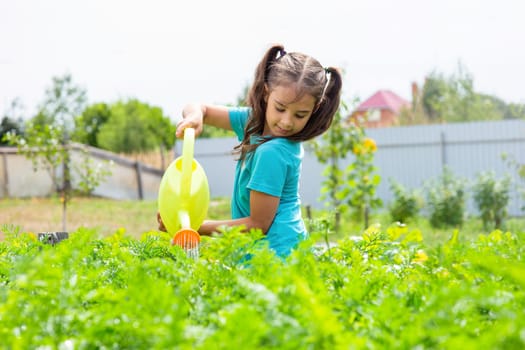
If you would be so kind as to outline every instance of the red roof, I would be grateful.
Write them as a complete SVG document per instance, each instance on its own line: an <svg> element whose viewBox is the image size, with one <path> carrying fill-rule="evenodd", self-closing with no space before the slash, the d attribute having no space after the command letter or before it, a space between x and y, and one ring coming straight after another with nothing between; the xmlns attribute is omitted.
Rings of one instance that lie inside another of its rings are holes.
<svg viewBox="0 0 525 350"><path fill-rule="evenodd" d="M355 111L365 111L371 109L389 109L397 113L403 106L409 106L411 103L389 90L380 90L360 104Z"/></svg>

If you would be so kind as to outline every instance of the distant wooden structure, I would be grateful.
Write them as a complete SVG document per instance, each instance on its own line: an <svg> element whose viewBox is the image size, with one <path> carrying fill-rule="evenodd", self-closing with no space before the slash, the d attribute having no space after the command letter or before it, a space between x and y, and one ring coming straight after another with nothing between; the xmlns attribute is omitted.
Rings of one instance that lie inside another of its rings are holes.
<svg viewBox="0 0 525 350"><path fill-rule="evenodd" d="M108 167L111 173L94 191L92 195L115 199L156 199L159 186L164 170L155 168L138 161L134 161L111 152L79 144L73 144L71 148L71 160L74 164L85 161L85 156L84 152L88 152L90 158L94 165ZM18 153L17 147L0 147L0 198L7 197L43 197L51 195L55 190L50 174L46 171L40 169L34 170L32 162L23 155ZM73 172L72 185L74 189L77 185L79 180ZM56 173L60 173L61 169L56 169Z"/></svg>

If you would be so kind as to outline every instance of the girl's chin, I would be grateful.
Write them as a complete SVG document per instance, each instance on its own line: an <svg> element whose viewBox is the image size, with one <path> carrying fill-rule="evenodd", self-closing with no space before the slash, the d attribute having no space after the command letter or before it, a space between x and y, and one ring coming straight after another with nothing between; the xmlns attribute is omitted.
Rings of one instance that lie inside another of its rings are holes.
<svg viewBox="0 0 525 350"><path fill-rule="evenodd" d="M272 130L272 135L276 137L284 137L289 136L291 135L291 131L286 131L282 129L278 128L276 128Z"/></svg>

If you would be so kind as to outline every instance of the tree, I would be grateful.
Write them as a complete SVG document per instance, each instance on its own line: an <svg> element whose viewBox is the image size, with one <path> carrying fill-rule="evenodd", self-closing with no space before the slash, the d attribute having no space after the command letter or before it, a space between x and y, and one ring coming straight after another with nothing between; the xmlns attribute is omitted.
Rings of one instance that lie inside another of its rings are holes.
<svg viewBox="0 0 525 350"><path fill-rule="evenodd" d="M9 134L8 141L18 146L20 152L33 161L35 171L40 168L48 171L57 192L61 194L63 212L62 221L63 230L67 231L67 205L72 195L71 181L70 136L73 131L75 118L83 111L86 100L86 91L73 83L71 75L67 74L61 77L53 77L52 86L46 89L44 100L39 109L39 113L27 123L24 135ZM62 172L59 176L56 171L59 166L62 166ZM91 174L90 179L94 181L100 180Z"/></svg>
<svg viewBox="0 0 525 350"><path fill-rule="evenodd" d="M175 141L175 137L176 127L172 122L169 117L163 115L162 108L152 107L150 116L148 119L148 124L147 126L152 138L156 140L158 147L161 159L161 168L164 169L166 168L166 153L173 145Z"/></svg>
<svg viewBox="0 0 525 350"><path fill-rule="evenodd" d="M67 73L62 76L52 78L52 86L46 89L44 100L40 107L38 116L35 120L36 123L42 120L49 124L55 125L64 131L64 136L69 137L74 128L74 119L84 111L87 98L87 93L85 89L73 83L71 74Z"/></svg>
<svg viewBox="0 0 525 350"><path fill-rule="evenodd" d="M507 119L525 119L525 104L524 104L511 103L506 106L507 107L504 113L504 118Z"/></svg>
<svg viewBox="0 0 525 350"><path fill-rule="evenodd" d="M450 89L443 75L433 71L425 80L421 101L425 115L426 115L428 120L432 123L439 123L444 121L444 111L446 102Z"/></svg>
<svg viewBox="0 0 525 350"><path fill-rule="evenodd" d="M0 123L0 145L5 145L9 144L6 134L23 135L23 106L19 98L15 98L15 99L11 101L10 105L4 114Z"/></svg>
<svg viewBox="0 0 525 350"><path fill-rule="evenodd" d="M525 105L522 104L512 103L507 104L507 103L498 97L484 94L480 94L483 98L489 100L495 107L502 116L504 120L521 119L525 119Z"/></svg>
<svg viewBox="0 0 525 350"><path fill-rule="evenodd" d="M100 147L98 140L98 135L102 126L110 119L111 113L110 106L105 103L96 103L85 108L81 115L80 115L74 120L75 129L72 137L75 141L95 147Z"/></svg>
<svg viewBox="0 0 525 350"><path fill-rule="evenodd" d="M175 141L175 126L168 117L164 115L162 109L158 107L151 106L136 99L130 99L126 101L120 101L110 106L110 111L108 120L100 126L97 136L97 142L100 147L114 152L123 153L143 152L147 151L160 150L162 158L166 149L172 146Z"/></svg>
<svg viewBox="0 0 525 350"><path fill-rule="evenodd" d="M336 114L329 130L321 136L320 140L313 140L309 143L313 148L315 154L320 163L327 165L323 173L325 177L321 191L321 199L326 201L329 208L335 212L334 229L338 232L340 225L340 215L350 211L356 219L364 221L365 229L368 225L369 209L379 207L382 203L375 193L380 181L379 175L374 174L376 170L373 164L373 159L376 148L375 142L366 136L363 128L355 124L343 124L343 116L349 115L346 103L342 102L340 108ZM349 166L342 169L340 162L348 156L351 151L355 157Z"/></svg>
<svg viewBox="0 0 525 350"><path fill-rule="evenodd" d="M447 76L434 70L427 75L420 93L414 96L412 110L406 110L402 112L400 119L402 124L424 124L431 123L464 122L484 120L499 120L510 117L509 108L505 103L496 97L476 92L474 88L474 82L473 75L459 62L457 70L454 74Z"/></svg>
<svg viewBox="0 0 525 350"><path fill-rule="evenodd" d="M323 174L324 178L321 190L321 200L325 200L326 205L335 213L334 224L334 228L336 232L340 229L340 214L345 213L348 209L345 199L348 191L345 180L345 175L341 168L340 162L346 157L360 137L359 129L353 125L347 126L343 125L343 116L348 115L348 106L343 102L335 115L329 130L322 135L319 139L315 139L309 142L318 160L322 164L326 164Z"/></svg>

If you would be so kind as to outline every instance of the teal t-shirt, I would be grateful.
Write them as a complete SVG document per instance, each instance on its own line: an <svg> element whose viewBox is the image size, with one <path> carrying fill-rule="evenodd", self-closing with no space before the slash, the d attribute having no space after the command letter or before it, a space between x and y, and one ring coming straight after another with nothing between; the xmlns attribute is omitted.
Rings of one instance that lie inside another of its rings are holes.
<svg viewBox="0 0 525 350"><path fill-rule="evenodd" d="M238 161L236 168L231 209L233 219L250 216L250 191L255 190L272 196L279 197L279 205L273 222L267 232L265 238L269 242L269 247L282 257L289 255L292 249L302 240L306 238L307 234L301 213L299 190L299 184L302 161L304 151L301 143L282 138L274 138L260 145L242 161ZM236 107L229 110L230 123L239 140L242 140L251 109L244 107Z"/></svg>

